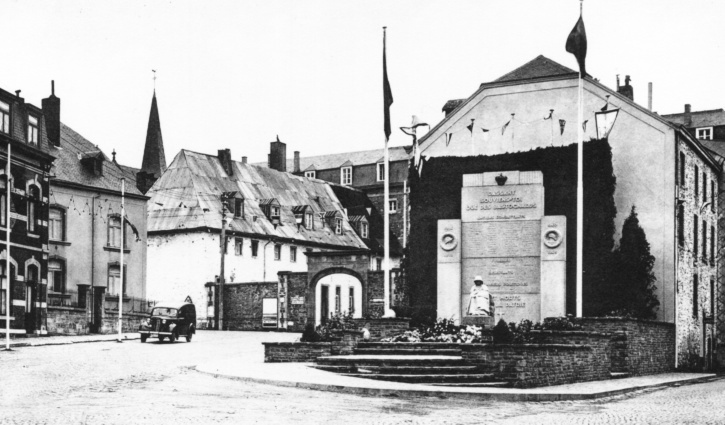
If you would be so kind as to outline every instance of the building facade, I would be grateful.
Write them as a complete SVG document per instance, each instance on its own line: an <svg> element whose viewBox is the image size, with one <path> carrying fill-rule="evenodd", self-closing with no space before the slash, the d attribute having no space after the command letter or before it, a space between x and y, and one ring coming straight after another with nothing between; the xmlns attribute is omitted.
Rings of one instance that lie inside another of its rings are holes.
<svg viewBox="0 0 725 425"><path fill-rule="evenodd" d="M220 150L216 156L181 150L149 191L148 228L149 282L149 297L156 299L181 299L190 295L196 304L210 307L206 310L197 308L200 317L212 318L219 313L213 308L215 295L211 290L221 272L221 247L224 246L224 283L277 282L279 272L307 272L307 252L367 250L360 226L353 227L343 207L328 184L320 180L312 179L232 160L230 150ZM220 239L221 227L225 226L225 244Z"/></svg>
<svg viewBox="0 0 725 425"><path fill-rule="evenodd" d="M117 163L115 150L111 160L97 146L60 121L60 99L53 95L42 102L53 105L54 115L47 118L48 127L57 128L57 133L49 135L49 152L56 157L51 173L49 208L48 305L49 311L48 331L52 333L106 333L115 332L119 301L123 303L124 315L128 319L147 311L146 299L146 208L147 198L136 187L135 175L137 170ZM124 201L125 221L121 215L122 181L125 181ZM133 321L127 320L124 325L133 328ZM123 269L123 286L121 289L121 269ZM121 268L121 248L124 256Z"/></svg>
<svg viewBox="0 0 725 425"><path fill-rule="evenodd" d="M46 334L47 307L48 237L49 172L54 156L49 152L48 133L44 110L26 102L20 95L20 90L13 94L0 89L0 239L0 324L4 332L9 316L11 332L15 334ZM7 235L8 227L10 232L10 251L8 256ZM10 156L10 177L7 173L8 158ZM7 212L8 204L10 208L9 218ZM8 200L8 188L11 194ZM7 264L9 260L10 266L8 271Z"/></svg>
<svg viewBox="0 0 725 425"><path fill-rule="evenodd" d="M615 222L615 242L619 240L623 222L632 206L636 206L640 224L645 232L655 259L656 295L660 303L657 319L678 324L678 360L685 363L689 354L704 355L701 349L707 338L691 321L693 301L680 290L685 283L697 293L698 320L702 320L703 304L709 304L709 280L713 272L709 257L706 264L699 258L696 264L681 250L676 234L682 229L693 238L698 235L698 252L702 253L702 245L711 240L717 241L717 228L713 238L714 211L694 212L702 205L703 185L698 193L680 192L678 185L678 156L683 154L688 158L685 172L706 180L708 194L719 191L720 166L684 128L665 119L634 102L629 82L615 91L587 76L583 82L584 140L598 138L597 113L605 107L619 109L617 120L607 137L613 153L612 163L617 182L614 198L618 212ZM526 151L540 147L577 144L577 103L578 73L544 57L540 56L492 82L484 83L467 99L448 102L444 108L446 117L420 140L423 157L488 155ZM685 204L684 226L679 222L678 211ZM695 196L689 203L680 195ZM704 242L702 226L709 228ZM698 343L691 342L697 333ZM686 314L681 310L690 307Z"/></svg>

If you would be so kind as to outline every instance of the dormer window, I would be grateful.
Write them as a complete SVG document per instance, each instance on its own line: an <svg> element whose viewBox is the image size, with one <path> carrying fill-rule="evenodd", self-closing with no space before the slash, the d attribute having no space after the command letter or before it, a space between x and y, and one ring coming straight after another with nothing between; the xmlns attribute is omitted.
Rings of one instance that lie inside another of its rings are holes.
<svg viewBox="0 0 725 425"><path fill-rule="evenodd" d="M352 183L352 166L347 166L345 167L341 167L341 184L344 185L351 185Z"/></svg>
<svg viewBox="0 0 725 425"><path fill-rule="evenodd" d="M341 235L342 233L342 220L341 218L337 218L336 220L335 231L336 234Z"/></svg>
<svg viewBox="0 0 725 425"><path fill-rule="evenodd" d="M696 131L696 136L698 139L707 140L712 140L713 138L713 127L706 127L704 128L697 128Z"/></svg>
<svg viewBox="0 0 725 425"><path fill-rule="evenodd" d="M311 212L307 212L304 216L304 225L306 229L311 230L314 228L314 222L313 215Z"/></svg>
<svg viewBox="0 0 725 425"><path fill-rule="evenodd" d="M305 171L304 176L307 178L316 178L316 171Z"/></svg>
<svg viewBox="0 0 725 425"><path fill-rule="evenodd" d="M367 239L368 237L368 223L364 222L361 222L361 227L360 225L361 233L361 238Z"/></svg>
<svg viewBox="0 0 725 425"><path fill-rule="evenodd" d="M367 239L369 235L369 224L367 218L363 215L348 215L348 220L354 230L358 233L361 238Z"/></svg>
<svg viewBox="0 0 725 425"><path fill-rule="evenodd" d="M259 201L260 208L261 208L265 215L273 224L277 225L281 224L281 214L280 205L276 198L272 198L268 199L263 199Z"/></svg>
<svg viewBox="0 0 725 425"><path fill-rule="evenodd" d="M244 215L244 202L243 198L234 198L234 217L237 218L242 218Z"/></svg>
<svg viewBox="0 0 725 425"><path fill-rule="evenodd" d="M298 226L304 226L305 229L312 230L314 227L313 211L309 205L300 205L292 207L292 211L295 216L295 219Z"/></svg>
<svg viewBox="0 0 725 425"><path fill-rule="evenodd" d="M31 115L28 116L28 121L27 140L28 144L35 145L37 146L39 133L38 132L39 127L38 124L38 118Z"/></svg>
<svg viewBox="0 0 725 425"><path fill-rule="evenodd" d="M8 134L10 131L10 108L9 104L2 101L0 101L0 132Z"/></svg>
<svg viewBox="0 0 725 425"><path fill-rule="evenodd" d="M101 151L93 151L79 154L79 158L85 169L96 176L103 176L103 163L104 157Z"/></svg>

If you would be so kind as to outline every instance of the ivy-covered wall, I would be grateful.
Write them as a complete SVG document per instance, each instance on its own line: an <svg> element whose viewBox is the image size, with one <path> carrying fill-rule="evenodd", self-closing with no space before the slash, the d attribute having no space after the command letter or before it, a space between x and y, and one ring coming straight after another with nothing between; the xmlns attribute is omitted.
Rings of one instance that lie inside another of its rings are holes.
<svg viewBox="0 0 725 425"><path fill-rule="evenodd" d="M575 313L576 288L576 233L577 145L560 147L539 148L534 150L490 156L460 157L436 157L425 160L420 177L413 168L410 175L411 226L409 244L409 261L406 265L412 312L415 321L428 320L436 316L436 248L437 220L442 219L460 219L462 175L467 174L513 170L528 171L539 170L543 172L545 192L545 215L565 215L567 219L567 313ZM606 288L608 264L613 246L614 226L616 207L613 198L616 182L612 166L612 152L608 140L591 140L584 145L584 292L584 314L588 316L601 315L611 309L611 301L617 295L608 293Z"/></svg>

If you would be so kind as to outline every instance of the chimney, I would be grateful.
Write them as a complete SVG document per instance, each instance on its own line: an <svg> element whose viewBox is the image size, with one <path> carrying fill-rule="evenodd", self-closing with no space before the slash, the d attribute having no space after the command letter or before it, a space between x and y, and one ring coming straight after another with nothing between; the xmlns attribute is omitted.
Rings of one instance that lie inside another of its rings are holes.
<svg viewBox="0 0 725 425"><path fill-rule="evenodd" d="M222 150L218 150L218 158L223 168L228 176L233 176L233 167L231 154L230 149L224 149Z"/></svg>
<svg viewBox="0 0 725 425"><path fill-rule="evenodd" d="M653 110L653 104L652 100L653 92L653 86L652 82L649 82L648 85L648 108L650 112Z"/></svg>
<svg viewBox="0 0 725 425"><path fill-rule="evenodd" d="M48 139L51 144L57 147L61 146L60 145L60 99L54 95L54 79L51 82L51 94L48 98L42 99L42 106L43 114L45 118L45 122Z"/></svg>
<svg viewBox="0 0 725 425"><path fill-rule="evenodd" d="M633 101L633 88L630 84L631 79L629 75L628 74L625 78L625 82L624 86L619 86L619 81L617 85L618 87L617 91L619 93Z"/></svg>
<svg viewBox="0 0 725 425"><path fill-rule="evenodd" d="M691 105L689 104L685 104L685 108L684 125L689 128L692 124L691 113Z"/></svg>
<svg viewBox="0 0 725 425"><path fill-rule="evenodd" d="M277 135L277 140L270 143L269 167L278 171L286 172L286 144L280 141Z"/></svg>
<svg viewBox="0 0 725 425"><path fill-rule="evenodd" d="M242 156L242 164L247 164L247 156Z"/></svg>
<svg viewBox="0 0 725 425"><path fill-rule="evenodd" d="M294 151L294 173L300 173L300 152L298 151Z"/></svg>

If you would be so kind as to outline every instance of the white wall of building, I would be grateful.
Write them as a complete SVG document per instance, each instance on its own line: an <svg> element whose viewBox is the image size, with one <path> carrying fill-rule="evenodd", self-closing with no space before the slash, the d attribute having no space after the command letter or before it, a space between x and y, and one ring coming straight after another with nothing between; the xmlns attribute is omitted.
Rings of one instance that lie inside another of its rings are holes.
<svg viewBox="0 0 725 425"><path fill-rule="evenodd" d="M332 274L319 280L315 289L315 311L316 325L321 324L322 292L322 286L328 286L328 307L330 313L339 313L346 314L350 311L351 295L350 291L352 290L353 317L358 318L362 317L362 284L358 279L350 275L344 274ZM337 288L340 288L340 301L339 310L336 302L337 292Z"/></svg>

